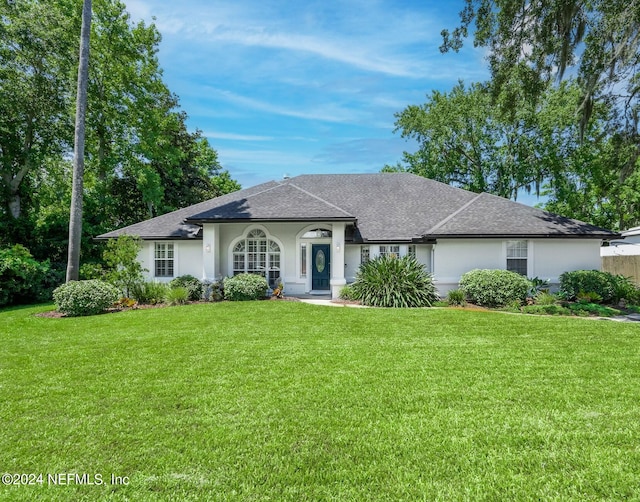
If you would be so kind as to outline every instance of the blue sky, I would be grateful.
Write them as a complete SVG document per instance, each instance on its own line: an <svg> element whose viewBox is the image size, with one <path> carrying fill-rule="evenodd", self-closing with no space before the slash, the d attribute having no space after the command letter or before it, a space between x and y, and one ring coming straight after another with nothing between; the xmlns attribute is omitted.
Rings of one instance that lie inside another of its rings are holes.
<svg viewBox="0 0 640 502"><path fill-rule="evenodd" d="M468 83L489 78L484 53L468 44L459 54L440 54L441 29L455 27L464 1L396 1L356 0L347 1L183 0L176 2L161 0L124 0L133 20L154 21L163 37L158 55L168 87L180 97L181 107L189 114L188 127L200 129L218 152L221 164L245 187L282 177L310 173L358 173L379 172L385 164L397 164L404 150L412 151L416 148L394 132L394 114L409 105L423 103L432 90L450 90L460 78Z"/></svg>

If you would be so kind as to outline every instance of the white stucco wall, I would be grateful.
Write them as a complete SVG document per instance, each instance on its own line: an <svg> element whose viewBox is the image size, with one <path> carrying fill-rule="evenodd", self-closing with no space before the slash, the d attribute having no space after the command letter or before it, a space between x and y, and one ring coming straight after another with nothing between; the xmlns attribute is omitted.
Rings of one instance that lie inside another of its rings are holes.
<svg viewBox="0 0 640 502"><path fill-rule="evenodd" d="M440 239L435 247L434 262L434 278L441 295L445 295L449 290L457 288L460 278L465 272L475 269L506 269L506 240L500 239ZM557 285L561 274L566 271L601 269L600 252L600 241L596 239L533 239L528 241L527 276L549 280L552 286Z"/></svg>
<svg viewBox="0 0 640 502"><path fill-rule="evenodd" d="M144 274L146 280L161 282L168 282L174 277L185 275L191 275L198 278L202 278L202 240L179 240L169 241L156 241L174 244L174 276L172 277L155 277L154 257L155 251L155 241L143 241L143 246L138 256L143 268L148 270Z"/></svg>
<svg viewBox="0 0 640 502"><path fill-rule="evenodd" d="M262 229L269 237L280 245L280 254L281 266L280 275L284 283L285 293L290 295L301 294L309 291L311 287L311 265L310 261L311 245L315 243L324 243L332 245L332 275L333 273L337 254L336 245L339 241L343 250L344 228L339 231L339 238L334 242L329 238L305 240L307 244L307 260L308 272L305 278L301 275L300 264L300 235L309 230L317 228L333 229L334 224L330 222L304 223L289 222L283 223L256 224L252 223L237 223L219 224L216 234L218 238L219 267L217 271L216 280L233 274L233 264L232 249L236 242L245 236L249 230L256 228ZM206 223L203 227L203 240L208 243L207 236L214 233ZM209 274L205 274L201 276L210 279L214 278ZM208 257L207 252L204 259Z"/></svg>
<svg viewBox="0 0 640 502"><path fill-rule="evenodd" d="M342 238L314 239L307 241L307 276L302 278L300 268L300 237L305 231L318 227L332 229L332 223L280 223L264 225L234 223L230 224L203 225L203 240L189 240L161 241L174 244L174 276L189 274L202 279L219 279L233 274L232 246L251 229L259 228L280 245L281 275L287 294L293 295L307 293L311 288L311 246L315 243L326 243L332 246L332 276L334 297L341 286L340 272L335 269L340 258L337 249L339 243L344 256L344 280L348 283L353 282L360 264L361 245L344 245ZM441 295L446 295L449 290L457 288L462 274L473 269L506 269L506 239L440 239L435 246L416 244L416 257L433 273L436 285ZM601 269L600 240L560 239L535 239L528 241L528 277L537 277L550 280L552 285L557 285L559 277L563 272L582 269ZM169 282L171 277L154 277L154 241L145 241L139 257L143 267L147 269L146 279ZM371 259L378 255L379 244L369 244ZM400 254L406 254L407 244L402 244ZM218 263L214 273L213 261L216 254Z"/></svg>
<svg viewBox="0 0 640 502"><path fill-rule="evenodd" d="M357 244L352 244L347 246L345 253L345 276L347 283L352 283L355 279L356 274L361 264L361 249L363 245ZM416 259L421 263L425 265L427 270L431 272L431 245L423 244L416 244ZM379 248L381 244L374 244L366 244L369 248L369 253L371 260L379 255ZM407 254L408 244L397 244L400 248L400 255L403 256ZM382 244L388 246L389 244Z"/></svg>

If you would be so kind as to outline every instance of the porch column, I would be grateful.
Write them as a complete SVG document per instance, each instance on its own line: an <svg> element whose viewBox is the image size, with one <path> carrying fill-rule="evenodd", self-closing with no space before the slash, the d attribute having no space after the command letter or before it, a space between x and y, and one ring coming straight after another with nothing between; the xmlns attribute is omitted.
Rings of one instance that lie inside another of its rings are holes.
<svg viewBox="0 0 640 502"><path fill-rule="evenodd" d="M345 284L346 286L345 271L345 233L346 223L334 223L332 227L331 272L331 277L330 282L332 298L338 298L340 291Z"/></svg>
<svg viewBox="0 0 640 502"><path fill-rule="evenodd" d="M202 242L203 260L203 279L213 280L217 279L220 273L220 255L219 248L220 232L218 223L208 223L203 225L203 238Z"/></svg>

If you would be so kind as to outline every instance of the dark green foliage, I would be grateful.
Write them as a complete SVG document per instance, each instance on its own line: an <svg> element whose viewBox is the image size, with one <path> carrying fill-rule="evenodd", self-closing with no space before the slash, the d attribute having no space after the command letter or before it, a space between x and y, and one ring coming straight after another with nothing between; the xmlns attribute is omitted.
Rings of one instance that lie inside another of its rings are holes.
<svg viewBox="0 0 640 502"><path fill-rule="evenodd" d="M179 100L166 85L157 57L161 36L155 24L137 20L129 15L123 2L109 0L93 3L85 154L82 259L101 260L100 245L91 240L96 235L238 189L238 185L219 163L216 152L201 131L188 131L186 114L179 106ZM21 243L28 247L37 260L66 261L68 244L71 162L69 154L74 146L75 85L78 73L78 39L81 23L81 2L73 0L0 1L0 233L0 247Z"/></svg>
<svg viewBox="0 0 640 502"><path fill-rule="evenodd" d="M458 289L453 289L448 292L447 297L447 301L449 305L456 306L461 306L466 303L465 298L465 294L462 290Z"/></svg>
<svg viewBox="0 0 640 502"><path fill-rule="evenodd" d="M225 299L232 301L243 301L258 300L264 298L268 289L268 284L265 278L259 275L247 273L225 278L223 282Z"/></svg>
<svg viewBox="0 0 640 502"><path fill-rule="evenodd" d="M171 280L169 284L170 288L183 287L187 289L188 293L188 300L193 301L199 301L202 297L203 289L203 285L202 281L191 275L184 275L175 278Z"/></svg>
<svg viewBox="0 0 640 502"><path fill-rule="evenodd" d="M594 293L598 295L603 303L617 302L620 298L616 298L617 293L622 290L618 286L618 281L612 274L595 270L579 270L561 274L560 279L560 289L567 300L576 300L581 295Z"/></svg>
<svg viewBox="0 0 640 502"><path fill-rule="evenodd" d="M103 280L106 273L101 263L88 262L84 263L80 266L79 274L81 280L99 279Z"/></svg>
<svg viewBox="0 0 640 502"><path fill-rule="evenodd" d="M560 305L554 304L537 304L535 305L528 305L521 308L521 312L527 314L559 315L564 316L569 315L573 315L571 310Z"/></svg>
<svg viewBox="0 0 640 502"><path fill-rule="evenodd" d="M579 302L575 303L568 304L568 309L577 315L582 316L588 316L590 315L604 317L609 317L622 314L620 310L598 304L585 302Z"/></svg>
<svg viewBox="0 0 640 502"><path fill-rule="evenodd" d="M615 291L614 297L619 301L623 301L628 304L636 305L640 305L640 288L636 286L630 278L619 275L614 275Z"/></svg>
<svg viewBox="0 0 640 502"><path fill-rule="evenodd" d="M168 287L166 284L158 282L143 282L133 285L131 292L131 297L133 298L141 304L154 305L163 302L167 293Z"/></svg>
<svg viewBox="0 0 640 502"><path fill-rule="evenodd" d="M62 285L55 289L53 293L53 298L59 311L69 316L83 316L100 314L119 300L120 294L119 290L111 284L104 281L96 280L88 280L86 281L72 281Z"/></svg>
<svg viewBox="0 0 640 502"><path fill-rule="evenodd" d="M425 269L425 267L414 258L409 256L398 258L392 255L388 255L373 259L361 265L352 288L356 298L362 301L364 305L380 307L429 307L439 299L432 277Z"/></svg>
<svg viewBox="0 0 640 502"><path fill-rule="evenodd" d="M535 296L539 293L549 293L549 279L541 279L537 277L528 279L530 283L529 296Z"/></svg>
<svg viewBox="0 0 640 502"><path fill-rule="evenodd" d="M464 293L469 301L475 304L487 307L500 307L517 302L523 303L526 299L530 284L528 279L514 272L496 269L492 270L488 269L475 269L463 275L460 282L460 288Z"/></svg>
<svg viewBox="0 0 640 502"><path fill-rule="evenodd" d="M529 169L538 170L538 176L530 186L537 189L542 186L548 199L544 209L604 227L622 229L637 226L640 216L640 165L638 161L638 70L640 5L634 0L613 0L589 2L573 0L466 0L460 15L460 25L452 30L443 30L443 51L458 51L467 37L477 46L486 49L490 78L482 87L491 97L486 124L466 127L463 118L473 119L473 109L459 108L449 123L460 123L462 127L454 128L442 157L458 156L466 138L477 138L470 153L498 150L501 159L510 160L504 153L513 153L514 172L506 165L495 162L477 164L479 178L491 171L490 180L503 178L505 182L517 182ZM512 137L513 142L487 142L485 130L493 130L494 122L519 124L520 135ZM563 107L552 95L553 90L562 88L567 83L576 90ZM561 110L570 111L571 122L567 123ZM429 152L429 143L420 152Z"/></svg>
<svg viewBox="0 0 640 502"><path fill-rule="evenodd" d="M16 304L26 304L50 300L52 291L57 286L63 282L63 273L59 270L53 269L48 261L39 262L33 258L29 251L21 245L15 245L10 248L0 250L0 306Z"/></svg>
<svg viewBox="0 0 640 502"><path fill-rule="evenodd" d="M106 279L120 289L125 297L131 297L134 287L143 282L143 269L138 259L138 255L142 247L142 241L138 236L122 235L116 239L112 239L107 242L107 246L103 254L103 257L108 268L105 275Z"/></svg>

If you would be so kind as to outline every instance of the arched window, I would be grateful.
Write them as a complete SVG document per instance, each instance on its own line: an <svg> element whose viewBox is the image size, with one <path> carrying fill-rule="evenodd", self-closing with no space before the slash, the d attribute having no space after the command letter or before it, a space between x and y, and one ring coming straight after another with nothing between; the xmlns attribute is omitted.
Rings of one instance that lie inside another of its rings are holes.
<svg viewBox="0 0 640 502"><path fill-rule="evenodd" d="M280 276L280 247L275 241L268 239L264 231L259 229L255 229L250 231L245 239L239 241L233 248L233 274L250 273L261 275L266 278L271 288L277 287L277 281Z"/></svg>

